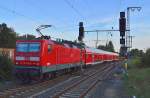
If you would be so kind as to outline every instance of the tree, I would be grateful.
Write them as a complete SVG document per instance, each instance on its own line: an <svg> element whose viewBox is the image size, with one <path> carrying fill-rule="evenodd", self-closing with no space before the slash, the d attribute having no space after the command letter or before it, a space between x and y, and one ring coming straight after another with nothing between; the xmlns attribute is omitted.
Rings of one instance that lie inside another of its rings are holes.
<svg viewBox="0 0 150 98"><path fill-rule="evenodd" d="M146 52L142 58L142 65L148 67L149 66L150 68L150 49L149 47L146 51Z"/></svg>
<svg viewBox="0 0 150 98"><path fill-rule="evenodd" d="M107 51L114 52L115 51L114 48L112 41L109 41L108 45L107 43L106 45Z"/></svg>
<svg viewBox="0 0 150 98"><path fill-rule="evenodd" d="M13 65L12 61L5 56L1 56L0 54L0 80L10 80L12 77Z"/></svg>
<svg viewBox="0 0 150 98"><path fill-rule="evenodd" d="M107 50L105 45L100 45L99 44L98 49Z"/></svg>
<svg viewBox="0 0 150 98"><path fill-rule="evenodd" d="M16 34L14 30L12 28L8 27L7 28L7 24L3 23L1 24L0 25L0 47L3 48L14 48L16 43Z"/></svg>
<svg viewBox="0 0 150 98"><path fill-rule="evenodd" d="M107 50L105 51L115 52L114 47L112 41L108 41L110 42L106 43L106 45L100 45L99 44L98 49Z"/></svg>
<svg viewBox="0 0 150 98"><path fill-rule="evenodd" d="M130 51L130 55L133 57L142 57L144 54L143 50L135 49L133 49Z"/></svg>

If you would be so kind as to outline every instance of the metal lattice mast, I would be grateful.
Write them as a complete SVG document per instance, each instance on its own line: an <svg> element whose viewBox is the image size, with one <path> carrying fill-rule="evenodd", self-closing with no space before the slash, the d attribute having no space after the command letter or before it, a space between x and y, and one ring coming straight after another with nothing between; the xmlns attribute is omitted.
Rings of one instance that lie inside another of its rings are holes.
<svg viewBox="0 0 150 98"><path fill-rule="evenodd" d="M127 22L126 29L129 30L129 31L126 31L126 47L128 47L129 51L132 46L132 38L130 37L131 35L130 34L130 10L133 11L137 10L138 11L142 10L141 9L141 7L127 7Z"/></svg>

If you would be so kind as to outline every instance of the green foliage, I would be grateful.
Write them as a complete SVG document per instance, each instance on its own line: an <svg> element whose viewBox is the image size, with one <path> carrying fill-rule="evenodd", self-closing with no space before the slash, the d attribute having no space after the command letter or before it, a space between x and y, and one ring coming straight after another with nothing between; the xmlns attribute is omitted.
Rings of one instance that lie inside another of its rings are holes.
<svg viewBox="0 0 150 98"><path fill-rule="evenodd" d="M125 81L126 87L126 89L129 95L132 96L134 95L138 97L136 98L150 98L150 92L149 94L150 88L150 81L149 83L150 79L149 75L150 73L150 68L141 68L143 69L139 68L141 69L137 68L133 68L135 69L130 69L128 72L128 80Z"/></svg>
<svg viewBox="0 0 150 98"><path fill-rule="evenodd" d="M137 96L137 98L150 98L150 92L149 94L150 88L150 75L149 77L150 72L150 68L148 68L150 64L150 49L147 49L146 53L141 52L138 51L140 50L135 49L133 53L135 55L131 55L134 56L130 59L128 61L129 68L128 69L128 78L129 79L125 80L126 90L130 96ZM142 55L140 54L142 53Z"/></svg>
<svg viewBox="0 0 150 98"><path fill-rule="evenodd" d="M4 80L8 80L11 79L13 66L12 61L5 56L0 56L0 79Z"/></svg>
<svg viewBox="0 0 150 98"><path fill-rule="evenodd" d="M135 57L133 58L128 60L128 68L134 68L141 67L142 66L141 57Z"/></svg>
<svg viewBox="0 0 150 98"><path fill-rule="evenodd" d="M142 58L141 61L144 67L150 67L150 48L146 50L146 52Z"/></svg>
<svg viewBox="0 0 150 98"><path fill-rule="evenodd" d="M150 67L150 48L148 49L147 50L145 53L141 50L136 49L132 49L130 53L132 59L129 61L131 61L133 62L129 65L133 65L131 66L136 65L136 67ZM135 63L135 61L136 61L136 62Z"/></svg>
<svg viewBox="0 0 150 98"><path fill-rule="evenodd" d="M6 27L8 26L4 23L3 23L1 24L0 25L0 47L3 48L14 48L16 43L16 34L12 28Z"/></svg>
<svg viewBox="0 0 150 98"><path fill-rule="evenodd" d="M108 45L107 43L106 46L108 51L113 52L115 51L114 48L112 41L109 41Z"/></svg>
<svg viewBox="0 0 150 98"><path fill-rule="evenodd" d="M106 46L104 45L100 45L99 44L98 49L106 50Z"/></svg>
<svg viewBox="0 0 150 98"><path fill-rule="evenodd" d="M100 45L99 44L98 49L107 50L105 51L115 52L114 47L112 41L108 41L110 42L105 45Z"/></svg>
<svg viewBox="0 0 150 98"><path fill-rule="evenodd" d="M37 38L33 35L27 34L28 35L18 36L17 36L16 32L11 28L6 25L8 24L3 23L1 24L0 25L0 48L15 48L16 44L16 40L31 40Z"/></svg>
<svg viewBox="0 0 150 98"><path fill-rule="evenodd" d="M143 50L135 49L133 49L130 51L130 55L133 57L142 57L144 54Z"/></svg>

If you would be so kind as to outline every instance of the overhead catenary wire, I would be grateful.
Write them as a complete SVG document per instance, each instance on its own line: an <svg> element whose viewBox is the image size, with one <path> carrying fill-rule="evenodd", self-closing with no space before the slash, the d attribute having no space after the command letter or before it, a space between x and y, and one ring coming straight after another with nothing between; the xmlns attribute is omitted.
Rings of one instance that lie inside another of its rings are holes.
<svg viewBox="0 0 150 98"><path fill-rule="evenodd" d="M60 28L60 30L63 29L62 32L64 32L68 30L72 30L77 28L78 26L79 25L69 26L59 26L53 25L54 29L55 29L59 30ZM80 16L83 20L86 20L84 16L72 5L73 4L69 2L71 1L65 0L65 4L66 3ZM31 6L37 8L35 7L39 7L40 6L32 5L32 2L30 2L27 0L23 0L25 3ZM59 20L61 22L65 22L60 19ZM43 9L42 9L42 10L46 11Z"/></svg>
<svg viewBox="0 0 150 98"><path fill-rule="evenodd" d="M56 25L53 25L53 27L58 30L58 29L64 29L62 32L72 29L74 28L75 29L78 25L74 25L74 27L73 26L68 26L66 25L66 26L56 26ZM67 1L65 1L73 10L76 11L77 14L80 15L85 20L85 17L68 0ZM32 5L33 2L30 1L30 0L23 0L26 4L30 5L31 7L36 8L41 6L35 5L36 3L34 3L34 5ZM59 18L59 19L57 19L57 22L61 22L61 23L64 23L65 21ZM44 11L47 12L45 9L42 9L43 11L42 12ZM45 13L43 13L44 15ZM65 29L64 29L65 28Z"/></svg>
<svg viewBox="0 0 150 98"><path fill-rule="evenodd" d="M0 5L0 9L12 14L22 17L28 20L37 24L45 24L45 23L35 19L29 16L23 14L12 9L4 6ZM53 28L57 28L57 27L53 25ZM69 29L71 29L70 27ZM55 39L57 39L56 37ZM59 28L59 27L58 26L58 28ZM64 27L63 26L63 28L64 28ZM54 37L53 36L53 38L54 38Z"/></svg>
<svg viewBox="0 0 150 98"><path fill-rule="evenodd" d="M86 20L86 18L82 15L84 14L81 14L79 10L74 7L72 3L71 4L69 0L64 0L66 4L70 6L74 11L75 13L79 15L79 17L81 17L85 22Z"/></svg>
<svg viewBox="0 0 150 98"><path fill-rule="evenodd" d="M33 18L28 16L16 11L9 8L5 7L1 5L0 4L0 9L4 10L10 13L23 17L33 22L37 23L42 24L42 22L38 20L36 20Z"/></svg>
<svg viewBox="0 0 150 98"><path fill-rule="evenodd" d="M119 18L117 18L119 11L120 13L121 8L121 5L122 1L118 1L117 4L117 6L115 7L117 7L115 11L115 15L114 13L112 20L113 18L114 20ZM107 36L107 42L110 40L111 41L116 44L117 43L113 40L112 36L112 32L105 32L107 33L106 38ZM97 22L96 24L92 24L86 27L98 27L96 26L91 26L94 25L98 24ZM113 24L117 23L113 21L112 24ZM116 26L112 27L115 28L116 28ZM109 35L110 33L110 37ZM118 27L117 26L117 28L118 28Z"/></svg>
<svg viewBox="0 0 150 98"><path fill-rule="evenodd" d="M27 4L31 7L36 9L39 8L43 10L39 13L42 13L44 17L46 14L47 16L47 10L43 7L40 6L36 4L37 3L30 0L23 0L23 2ZM59 22L64 23L65 21L59 18L59 20L57 17L57 21L55 18L55 21L59 23ZM33 4L34 2L34 6ZM54 26L53 25L53 27L54 27ZM55 27L56 27L56 26L55 25Z"/></svg>
<svg viewBox="0 0 150 98"><path fill-rule="evenodd" d="M66 25L60 26L53 24L53 28L58 31L62 32L66 32L67 30L67 33L69 29L69 31L75 29L73 30L77 29L78 25L74 25L70 26L71 25ZM45 14L47 14L43 12L48 12L43 8L44 7L38 6L35 2L33 6L32 4L34 3L29 0L23 0L24 2L25 3L29 5L33 8L39 8L40 7L42 9L42 13ZM60 23L58 22L62 23L66 23L66 21L65 21L60 18L59 19L57 18L58 19L54 21L58 21L56 22Z"/></svg>

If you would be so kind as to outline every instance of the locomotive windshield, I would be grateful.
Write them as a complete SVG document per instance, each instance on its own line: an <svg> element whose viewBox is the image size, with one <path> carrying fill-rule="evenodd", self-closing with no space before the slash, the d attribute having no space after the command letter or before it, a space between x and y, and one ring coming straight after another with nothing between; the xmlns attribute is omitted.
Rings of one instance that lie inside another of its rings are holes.
<svg viewBox="0 0 150 98"><path fill-rule="evenodd" d="M39 52L40 48L40 43L17 43L16 47L16 51L19 52Z"/></svg>

